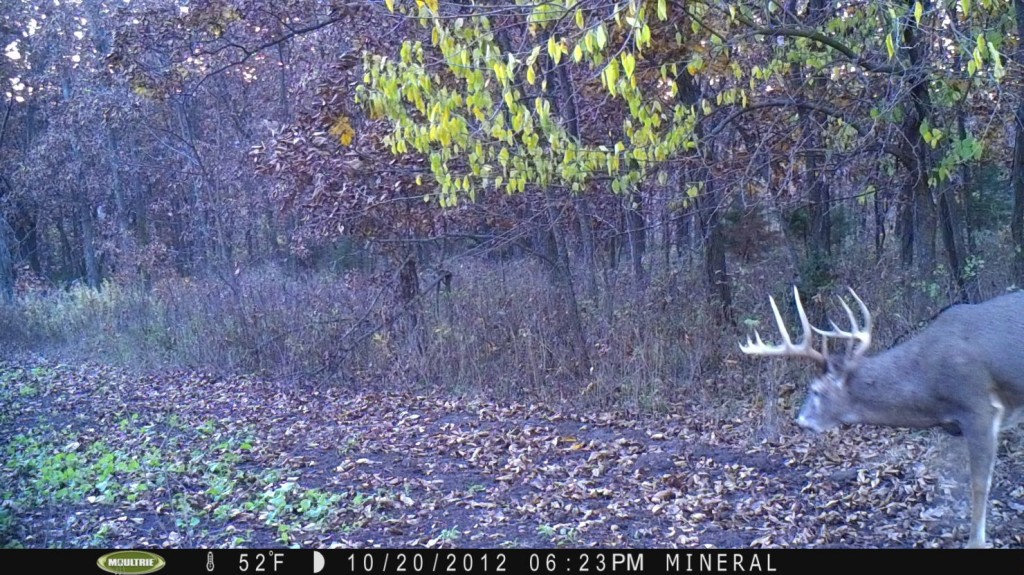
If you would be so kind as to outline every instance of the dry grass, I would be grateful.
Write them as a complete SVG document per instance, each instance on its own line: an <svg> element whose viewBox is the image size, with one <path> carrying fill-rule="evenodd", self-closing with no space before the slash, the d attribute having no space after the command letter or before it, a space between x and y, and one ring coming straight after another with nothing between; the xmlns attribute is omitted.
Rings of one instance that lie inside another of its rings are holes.
<svg viewBox="0 0 1024 575"><path fill-rule="evenodd" d="M50 294L23 296L15 307L0 307L0 347L46 349L128 365L193 367L224 373L256 372L282 379L297 378L324 384L384 388L428 387L505 399L542 401L585 408L616 408L659 413L681 402L728 413L733 399L762 403L763 426L769 433L802 390L807 366L784 362L760 362L740 357L735 345L752 325L759 324L764 334L775 333L766 295L790 304L786 261L756 261L734 272L736 327L718 323L700 275L656 271L640 286L623 270L605 275L596 299L579 301L590 367L584 370L571 344L569 315L541 267L528 261L465 260L452 267L451 291L441 289L426 276L421 283L432 286L411 304L396 304L394 278L387 274L289 273L270 267L202 279L164 279L148 291L133 285L108 284L99 292L80 287ZM892 273L892 262L875 262L850 256L837 274L837 285L855 285L876 315L876 347L882 349L942 307L950 287L939 280L913 282ZM992 274L984 279L995 287L1000 279Z"/></svg>

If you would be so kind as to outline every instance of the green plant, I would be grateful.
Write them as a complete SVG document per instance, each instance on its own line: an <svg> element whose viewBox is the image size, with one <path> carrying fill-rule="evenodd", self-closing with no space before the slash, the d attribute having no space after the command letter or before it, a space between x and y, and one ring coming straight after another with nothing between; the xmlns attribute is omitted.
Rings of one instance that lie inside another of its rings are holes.
<svg viewBox="0 0 1024 575"><path fill-rule="evenodd" d="M540 534L552 540L552 542L559 546L570 546L578 544L580 537L579 531L575 528L569 527L562 525L555 526L549 525L540 525L537 530Z"/></svg>
<svg viewBox="0 0 1024 575"><path fill-rule="evenodd" d="M461 533L456 527L452 527L447 529L442 530L437 539L442 543L453 544L456 542L461 535Z"/></svg>

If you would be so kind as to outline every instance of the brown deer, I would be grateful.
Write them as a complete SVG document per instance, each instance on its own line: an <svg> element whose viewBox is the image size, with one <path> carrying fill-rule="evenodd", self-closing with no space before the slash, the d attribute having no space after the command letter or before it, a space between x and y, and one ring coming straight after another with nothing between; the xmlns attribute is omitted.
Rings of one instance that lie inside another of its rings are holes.
<svg viewBox="0 0 1024 575"><path fill-rule="evenodd" d="M819 433L847 423L919 428L938 426L955 435L963 435L967 441L972 498L972 521L968 547L986 546L986 510L1000 429L1012 425L1024 411L1024 292L1010 293L977 305L956 305L944 311L926 328L907 341L875 356L865 356L871 342L872 317L863 301L850 289L863 317L862 327L843 298L839 299L852 327L847 332L832 322L828 331L811 326L800 300L799 291L794 287L795 302L803 332L800 343L793 344L774 299L769 297L782 340L781 345L766 345L757 332L739 347L745 354L809 358L821 367L823 373L810 383L810 392L796 420L799 425ZM845 340L845 354L828 354L828 339ZM814 333L822 339L821 351L813 348Z"/></svg>

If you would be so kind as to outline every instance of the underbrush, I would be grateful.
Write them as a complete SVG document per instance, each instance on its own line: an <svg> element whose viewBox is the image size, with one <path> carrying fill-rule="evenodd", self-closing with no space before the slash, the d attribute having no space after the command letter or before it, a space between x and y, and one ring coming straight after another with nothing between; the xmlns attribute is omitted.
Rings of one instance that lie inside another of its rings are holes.
<svg viewBox="0 0 1024 575"><path fill-rule="evenodd" d="M423 387L518 400L537 400L577 406L659 411L682 400L721 408L723 397L763 400L770 419L793 387L775 382L802 381L803 366L790 362L759 362L742 358L735 345L754 327L773 340L776 331L766 297L773 293L792 322L792 298L784 262L762 262L734 274L734 309L743 310L732 325L719 321L698 273L658 272L638 283L625 271L603 275L596 297L578 299L586 346L585 361L573 344L571 315L541 266L525 261L500 262L477 259L453 267L450 288L425 276L420 284L432 286L411 302L396 303L396 278L383 274L288 273L272 266L222 277L165 279L148 290L136 285L106 283L100 291L79 287L53 294L24 296L16 306L0 307L0 345L5 349L51 349L112 362L143 367L189 367L224 373L259 373L278 379L371 388ZM839 272L835 283L854 285L876 315L876 342L879 349L906 333L948 301L942 280L909 282L887 271L898 265L866 261L848 261L849 281ZM830 301L809 301L840 320Z"/></svg>

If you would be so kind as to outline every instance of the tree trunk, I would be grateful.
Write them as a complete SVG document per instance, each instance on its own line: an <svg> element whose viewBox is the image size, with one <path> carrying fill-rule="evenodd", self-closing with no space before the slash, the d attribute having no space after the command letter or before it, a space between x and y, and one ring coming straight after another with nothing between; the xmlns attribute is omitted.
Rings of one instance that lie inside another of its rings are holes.
<svg viewBox="0 0 1024 575"><path fill-rule="evenodd" d="M690 181L702 185L703 189L695 199L695 210L699 224L699 230L703 239L705 276L711 294L715 294L721 309L720 320L726 323L734 323L732 311L731 282L727 267L725 239L722 234L719 223L720 200L711 171L709 167L714 165L714 154L710 143L702 141L703 132L702 124L698 122L695 135L698 142L698 146L700 167L691 171ZM700 97L699 89L693 78L687 71L683 71L678 78L679 88L679 100L686 106L696 106Z"/></svg>
<svg viewBox="0 0 1024 575"><path fill-rule="evenodd" d="M577 373L588 373L590 368L586 337L584 329L569 256L569 247L560 220L558 205L559 201L553 189L549 186L543 190L548 222L552 236L556 257L554 261L553 274L559 294L560 305L567 313L573 351L577 364ZM565 70L557 72L558 66L548 57L542 62L547 86L545 94L566 124L570 135L579 140L578 120L574 97ZM590 211L585 199L574 195L572 199L579 225L584 257L584 269L585 283L593 296L597 294L595 270L593 258L593 235L589 215ZM562 83L563 98L555 91L556 83ZM546 29L542 40L551 32Z"/></svg>
<svg viewBox="0 0 1024 575"><path fill-rule="evenodd" d="M406 336L410 336L419 323L419 313L418 304L420 292L419 274L415 249L409 250L399 267L397 297L399 305L398 318L404 329L402 330Z"/></svg>
<svg viewBox="0 0 1024 575"><path fill-rule="evenodd" d="M947 185L940 191L939 200L940 226L945 249L952 276L956 285L958 302L971 303L964 274L964 263L963 246L959 239L961 232L960 220L955 205L955 201L952 197L952 186Z"/></svg>
<svg viewBox="0 0 1024 575"><path fill-rule="evenodd" d="M37 274L43 275L42 262L40 255L38 218L34 214L23 208L15 208L14 221L12 225L14 254L16 261L27 262L32 270Z"/></svg>
<svg viewBox="0 0 1024 575"><path fill-rule="evenodd" d="M879 262L883 256L886 236L885 217L886 208L885 203L882 190L876 190L874 194L873 208L874 222L874 235L875 261Z"/></svg>
<svg viewBox="0 0 1024 575"><path fill-rule="evenodd" d="M646 234L643 210L643 199L640 193L633 191L623 199L625 225L634 278L638 285L642 285L645 279L643 260L646 249Z"/></svg>
<svg viewBox="0 0 1024 575"><path fill-rule="evenodd" d="M810 130L806 134L809 145L806 156L807 175L809 179L809 195L808 200L809 232L807 236L807 259L801 267L801 281L806 290L813 294L829 287L832 282L831 224L829 200L829 188L821 168L825 161L824 153L820 151L817 123L813 113L808 113L802 119L806 130ZM819 322L825 317L825 307L817 303L811 303L813 319Z"/></svg>
<svg viewBox="0 0 1024 575"><path fill-rule="evenodd" d="M826 159L822 146L821 127L825 125L825 118L821 113L810 111L800 111L800 120L806 146L804 150L807 180L809 230L806 239L807 255L806 260L800 268L801 276L800 280L806 290L813 294L829 287L832 282L832 250L830 190L823 171ZM811 0L808 5L805 23L811 29L817 28L828 15L828 6L824 0ZM826 88L827 78L809 71L809 77L804 78L804 70L798 69L795 75L798 81L805 85L810 93L816 95ZM811 303L813 319L820 322L825 316L824 306L817 303Z"/></svg>
<svg viewBox="0 0 1024 575"><path fill-rule="evenodd" d="M60 279L66 282L70 282L73 279L81 277L81 271L75 258L74 251L71 240L68 236L68 232L65 226L65 218L63 215L54 221L57 230L61 254Z"/></svg>
<svg viewBox="0 0 1024 575"><path fill-rule="evenodd" d="M704 264L707 282L712 291L716 295L720 305L720 320L729 324L735 324L732 311L731 282L727 267L725 239L722 233L718 215L720 202L713 178L706 168L702 169L704 190L697 198L697 211L704 241Z"/></svg>
<svg viewBox="0 0 1024 575"><path fill-rule="evenodd" d="M1017 285L1024 285L1024 99L1018 105L1015 116L1015 124L1014 159L1012 169L1012 179L1014 195L1014 200L1011 224L1011 231L1014 253L1014 275ZM1024 0L1014 0L1017 6L1018 26L1024 26L1024 15L1020 6Z"/></svg>
<svg viewBox="0 0 1024 575"><path fill-rule="evenodd" d="M901 254L905 264L916 263L917 269L927 272L935 268L935 234L937 226L933 199L928 180L931 163L929 149L920 131L932 112L924 56L924 42L914 33L917 29L909 17L903 31L903 41L909 62L906 78L910 88L910 99L904 126L904 136L909 144L909 174L904 190L901 221L903 238ZM914 2L910 0L908 5L913 6Z"/></svg>
<svg viewBox="0 0 1024 575"><path fill-rule="evenodd" d="M1024 285L1024 88L1020 88L1018 96L1020 100L1015 113L1015 126L1014 159L1012 169L1012 179L1014 194L1014 202L1011 223L1011 230L1014 253L1014 276L1018 285ZM1018 35L1024 34L1024 0L1014 0L1015 13Z"/></svg>
<svg viewBox="0 0 1024 575"><path fill-rule="evenodd" d="M575 88L571 83L567 69L567 63L556 65L549 61L547 96L552 100L553 107L558 110L567 132L579 144L580 136ZM596 274L595 245L590 202L586 196L574 194L572 200L580 232L580 253L583 264L583 281L587 295L592 300L596 299L598 294ZM560 89L557 93L554 88L556 78Z"/></svg>
<svg viewBox="0 0 1024 575"><path fill-rule="evenodd" d="M574 355L577 360L578 373L584 374L589 373L590 365L584 329L572 276L567 246L559 219L558 201L554 193L549 187L544 190L547 216L557 256L553 262L553 274L561 303L560 308L567 310L570 334Z"/></svg>
<svg viewBox="0 0 1024 575"><path fill-rule="evenodd" d="M7 220L0 213L0 302L11 304L14 300L15 272L12 246L14 237L13 232L8 224Z"/></svg>
<svg viewBox="0 0 1024 575"><path fill-rule="evenodd" d="M101 275L99 259L96 250L95 225L92 208L84 201L79 204L79 209L85 277L88 286L93 289L100 289Z"/></svg>

